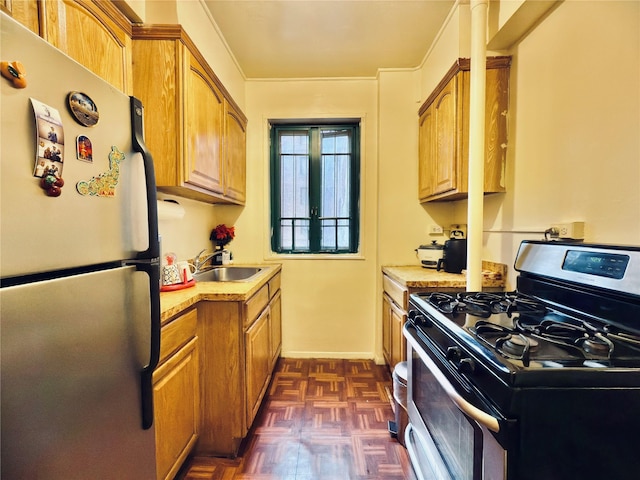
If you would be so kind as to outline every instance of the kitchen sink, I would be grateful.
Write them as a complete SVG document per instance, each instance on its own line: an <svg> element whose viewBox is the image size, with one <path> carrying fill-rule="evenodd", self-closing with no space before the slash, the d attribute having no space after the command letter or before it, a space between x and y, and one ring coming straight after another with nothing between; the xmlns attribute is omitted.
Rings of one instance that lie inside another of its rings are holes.
<svg viewBox="0 0 640 480"><path fill-rule="evenodd" d="M256 267L214 267L214 268L193 274L194 279L198 282L219 282L242 281L247 281L264 269Z"/></svg>

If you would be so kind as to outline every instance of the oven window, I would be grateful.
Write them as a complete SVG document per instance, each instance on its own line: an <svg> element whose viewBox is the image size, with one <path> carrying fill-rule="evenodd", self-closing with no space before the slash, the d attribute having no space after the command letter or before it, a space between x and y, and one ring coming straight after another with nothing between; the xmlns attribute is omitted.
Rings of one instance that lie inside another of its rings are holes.
<svg viewBox="0 0 640 480"><path fill-rule="evenodd" d="M480 477L481 473L480 453L482 449L482 432L480 427L467 418L450 399L428 368L414 350L412 364L412 381L413 401L423 420L432 439L452 477L461 480L473 480Z"/></svg>

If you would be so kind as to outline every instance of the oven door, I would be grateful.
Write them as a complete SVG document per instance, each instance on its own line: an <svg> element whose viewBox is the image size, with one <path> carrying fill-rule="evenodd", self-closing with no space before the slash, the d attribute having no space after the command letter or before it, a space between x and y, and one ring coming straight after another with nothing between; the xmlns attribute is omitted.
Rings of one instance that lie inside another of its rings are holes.
<svg viewBox="0 0 640 480"><path fill-rule="evenodd" d="M446 368L432 351L428 353L429 349L411 324L406 324L404 334L407 340L408 376L408 392L407 405L410 424L405 431L405 441L415 473L420 480L502 480L506 479L506 452L489 431L499 432L500 426L498 419L477 408L462 397L441 369Z"/></svg>

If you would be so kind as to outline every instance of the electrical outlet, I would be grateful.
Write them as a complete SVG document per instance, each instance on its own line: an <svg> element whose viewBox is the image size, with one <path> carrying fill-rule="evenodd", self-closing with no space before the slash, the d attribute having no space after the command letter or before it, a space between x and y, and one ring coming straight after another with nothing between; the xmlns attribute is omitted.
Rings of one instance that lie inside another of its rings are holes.
<svg viewBox="0 0 640 480"><path fill-rule="evenodd" d="M462 237L458 236L455 238L467 238L467 225L465 224L451 224L450 227L450 231L453 232L455 231L462 232Z"/></svg>
<svg viewBox="0 0 640 480"><path fill-rule="evenodd" d="M556 229L557 233L557 238L565 239L584 240L584 222L571 222L569 223L562 223L552 224L550 228Z"/></svg>
<svg viewBox="0 0 640 480"><path fill-rule="evenodd" d="M439 225L435 224L433 224L429 226L429 234L443 234L443 227Z"/></svg>

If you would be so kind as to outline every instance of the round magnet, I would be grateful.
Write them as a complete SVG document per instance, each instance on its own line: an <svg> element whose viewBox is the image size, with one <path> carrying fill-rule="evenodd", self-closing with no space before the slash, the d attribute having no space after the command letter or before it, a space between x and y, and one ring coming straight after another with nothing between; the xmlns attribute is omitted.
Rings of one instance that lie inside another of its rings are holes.
<svg viewBox="0 0 640 480"><path fill-rule="evenodd" d="M91 98L86 94L79 92L70 92L68 96L68 106L72 114L78 123L84 126L89 127L93 126L98 123L99 117L99 113L97 107Z"/></svg>

